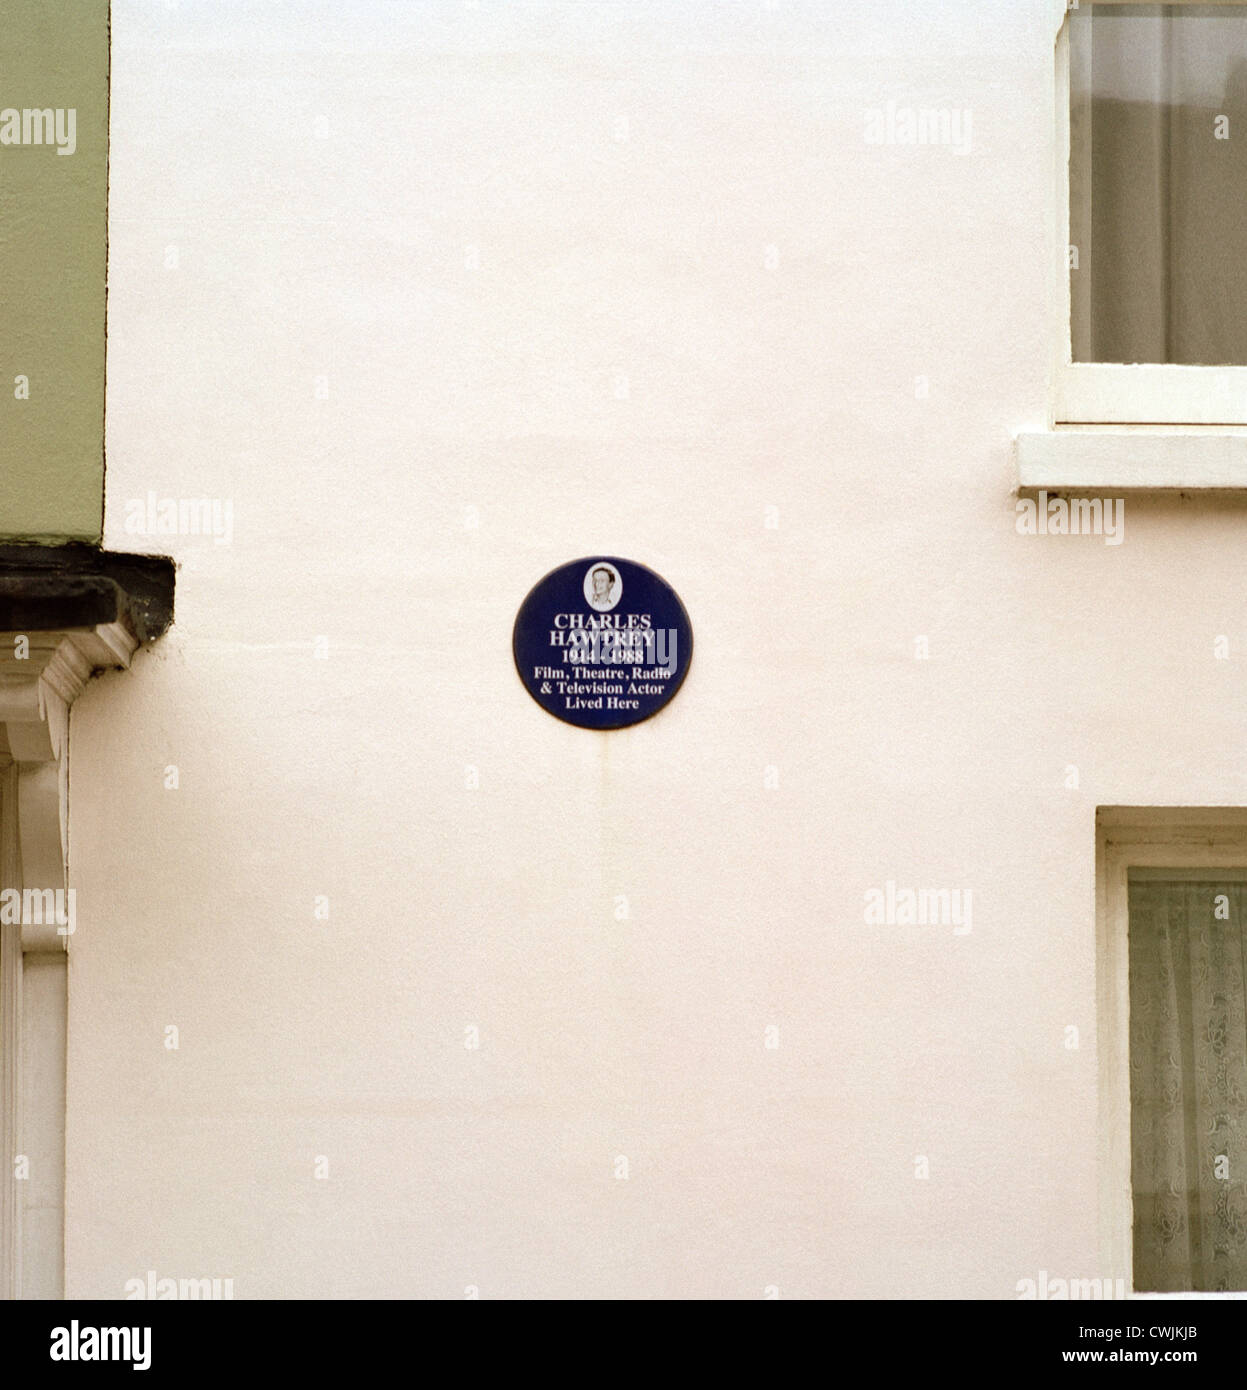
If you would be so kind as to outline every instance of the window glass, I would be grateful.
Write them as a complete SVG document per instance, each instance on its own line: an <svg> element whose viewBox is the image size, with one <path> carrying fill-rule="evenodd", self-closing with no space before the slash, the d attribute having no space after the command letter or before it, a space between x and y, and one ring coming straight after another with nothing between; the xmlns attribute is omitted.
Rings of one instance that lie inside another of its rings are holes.
<svg viewBox="0 0 1247 1390"><path fill-rule="evenodd" d="M1247 365L1247 6L1085 5L1071 13L1070 249L1072 353L1075 362Z"/></svg>

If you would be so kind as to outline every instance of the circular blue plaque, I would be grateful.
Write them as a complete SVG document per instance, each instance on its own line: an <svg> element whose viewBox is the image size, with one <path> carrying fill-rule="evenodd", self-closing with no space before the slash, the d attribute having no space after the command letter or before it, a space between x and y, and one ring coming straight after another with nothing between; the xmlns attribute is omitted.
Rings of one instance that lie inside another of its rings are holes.
<svg viewBox="0 0 1247 1390"><path fill-rule="evenodd" d="M656 714L676 695L688 671L693 647L691 623L681 600L669 584L646 566L618 557L589 556L555 568L532 588L519 609L513 632L513 654L519 676L534 700L555 717L581 727L606 730L634 725Z"/></svg>

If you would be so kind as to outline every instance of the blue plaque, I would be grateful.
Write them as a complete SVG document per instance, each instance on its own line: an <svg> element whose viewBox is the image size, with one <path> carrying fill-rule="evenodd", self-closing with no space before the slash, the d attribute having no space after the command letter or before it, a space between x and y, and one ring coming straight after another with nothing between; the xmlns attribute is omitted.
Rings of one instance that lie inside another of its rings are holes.
<svg viewBox="0 0 1247 1390"><path fill-rule="evenodd" d="M559 719L581 727L606 730L630 726L653 716L675 696L687 673L692 653L692 627L684 605L669 584L646 566L622 558L590 556L555 568L533 587L519 609L513 632L513 653L519 676L536 702Z"/></svg>

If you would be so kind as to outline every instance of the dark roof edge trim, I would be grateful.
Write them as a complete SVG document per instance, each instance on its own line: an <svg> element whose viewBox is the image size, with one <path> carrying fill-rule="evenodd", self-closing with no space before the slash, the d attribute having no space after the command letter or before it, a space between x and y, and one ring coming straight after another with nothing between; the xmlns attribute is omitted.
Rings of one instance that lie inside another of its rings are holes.
<svg viewBox="0 0 1247 1390"><path fill-rule="evenodd" d="M127 620L141 644L162 636L174 619L175 564L169 557L114 553L84 544L49 545L0 544L0 631L12 632L61 630Z"/></svg>

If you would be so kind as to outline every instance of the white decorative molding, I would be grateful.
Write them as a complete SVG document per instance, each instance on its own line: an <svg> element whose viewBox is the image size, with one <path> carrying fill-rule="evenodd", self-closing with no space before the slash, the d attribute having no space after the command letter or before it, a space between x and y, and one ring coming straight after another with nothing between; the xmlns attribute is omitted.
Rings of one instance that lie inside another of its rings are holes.
<svg viewBox="0 0 1247 1390"><path fill-rule="evenodd" d="M1247 489L1247 429L1189 430L1115 427L1095 429L1089 428L1020 433L1015 438L1018 488L1026 490L1117 492L1139 490L1227 491Z"/></svg>
<svg viewBox="0 0 1247 1390"><path fill-rule="evenodd" d="M63 886L67 860L67 817L69 709L94 673L107 668L127 668L139 643L131 629L120 621L88 628L30 634L0 634L0 715L9 759L24 766L19 795L24 860L31 851L40 855L40 872L27 882L45 882L49 801L56 811L62 866L58 881L45 886ZM53 785L46 775L36 774L29 765L55 764L57 775ZM24 949L50 949L53 943L24 939ZM33 851L26 850L26 827L41 847Z"/></svg>
<svg viewBox="0 0 1247 1390"><path fill-rule="evenodd" d="M65 1086L68 932L54 914L23 912L20 923L0 923L0 1159L7 1169L0 1193L0 1298L59 1298L63 1293ZM97 670L128 667L139 640L126 622L117 621L91 627L48 632L0 633L0 889L17 889L24 897L29 890L53 889L60 904L68 887L68 796L70 708ZM26 1177L17 1179L13 1162L20 1153L29 1169Z"/></svg>
<svg viewBox="0 0 1247 1390"><path fill-rule="evenodd" d="M0 1185L0 1299L16 1299L21 1283L21 1216L15 1167L21 1123L17 1059L20 1053L22 959L20 927L0 924L0 1158L7 1170ZM21 877L16 828L17 765L10 763L0 771L0 885L20 886Z"/></svg>

